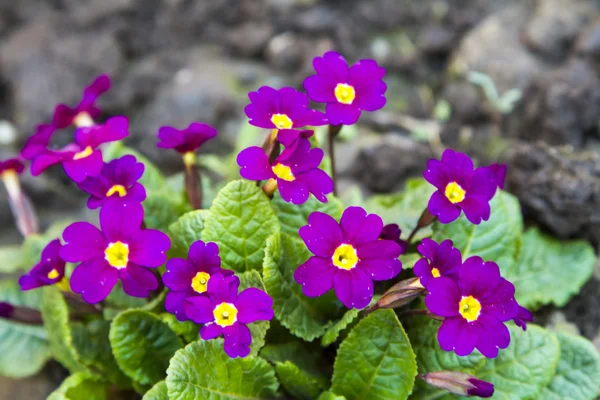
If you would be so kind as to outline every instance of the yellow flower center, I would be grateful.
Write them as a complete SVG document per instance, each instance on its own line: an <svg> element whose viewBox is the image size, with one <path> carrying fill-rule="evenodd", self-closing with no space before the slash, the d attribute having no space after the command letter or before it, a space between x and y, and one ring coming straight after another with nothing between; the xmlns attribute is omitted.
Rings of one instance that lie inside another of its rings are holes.
<svg viewBox="0 0 600 400"><path fill-rule="evenodd" d="M183 159L184 165L188 167L194 166L196 163L196 155L193 151L189 151L189 152L184 153L182 157Z"/></svg>
<svg viewBox="0 0 600 400"><path fill-rule="evenodd" d="M238 311L234 305L230 303L223 302L216 307L213 312L215 319L215 323L222 327L232 326L237 320L237 315Z"/></svg>
<svg viewBox="0 0 600 400"><path fill-rule="evenodd" d="M273 173L280 179L287 181L294 181L295 177L291 170L292 169L288 166L279 163L272 167L272 169Z"/></svg>
<svg viewBox="0 0 600 400"><path fill-rule="evenodd" d="M75 116L73 120L73 124L77 127L89 127L94 125L94 122L90 114L86 112L80 112Z"/></svg>
<svg viewBox="0 0 600 400"><path fill-rule="evenodd" d="M434 278L436 278L440 277L440 273L438 269L434 267L433 269L432 267L432 274Z"/></svg>
<svg viewBox="0 0 600 400"><path fill-rule="evenodd" d="M354 87L350 85L342 83L338 83L334 90L335 96L338 102L344 104L352 104L355 99L356 95Z"/></svg>
<svg viewBox="0 0 600 400"><path fill-rule="evenodd" d="M59 276L59 272L55 269L52 269L47 275L48 279L55 279Z"/></svg>
<svg viewBox="0 0 600 400"><path fill-rule="evenodd" d="M337 247L332 258L333 264L338 268L346 270L350 270L355 267L359 260L357 254L356 249L352 246L348 244L343 244Z"/></svg>
<svg viewBox="0 0 600 400"><path fill-rule="evenodd" d="M70 285L69 280L65 275L61 280L55 283L54 285L59 288L59 290L63 291L64 292L70 292Z"/></svg>
<svg viewBox="0 0 600 400"><path fill-rule="evenodd" d="M271 118L272 123L279 129L291 129L293 125L293 121L286 115L284 114L274 114Z"/></svg>
<svg viewBox="0 0 600 400"><path fill-rule="evenodd" d="M87 146L84 150L79 152L74 155L73 159L76 160L82 159L87 157L91 155L93 152L93 150L91 146Z"/></svg>
<svg viewBox="0 0 600 400"><path fill-rule="evenodd" d="M120 196L118 197L124 197L127 193L127 192L124 186L120 185L114 185L107 191L106 196L109 197L116 193Z"/></svg>
<svg viewBox="0 0 600 400"><path fill-rule="evenodd" d="M445 189L445 195L448 199L453 204L462 202L464 200L466 192L460 185L455 182L450 182Z"/></svg>
<svg viewBox="0 0 600 400"><path fill-rule="evenodd" d="M128 263L129 249L128 244L117 241L109 244L105 251L105 258L111 266L116 268L121 269L126 267Z"/></svg>
<svg viewBox="0 0 600 400"><path fill-rule="evenodd" d="M463 296L459 304L459 312L463 318L465 318L468 322L472 322L477 320L480 314L481 310L481 303L476 299L472 296Z"/></svg>
<svg viewBox="0 0 600 400"><path fill-rule="evenodd" d="M194 291L198 293L205 293L207 290L207 285L210 278L209 274L205 272L199 272L193 277L191 285Z"/></svg>

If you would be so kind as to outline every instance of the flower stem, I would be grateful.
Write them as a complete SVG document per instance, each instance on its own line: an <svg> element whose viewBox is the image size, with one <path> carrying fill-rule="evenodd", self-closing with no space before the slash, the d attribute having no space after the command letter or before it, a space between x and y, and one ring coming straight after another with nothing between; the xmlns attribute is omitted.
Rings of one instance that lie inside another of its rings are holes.
<svg viewBox="0 0 600 400"><path fill-rule="evenodd" d="M429 212L428 208L425 208L420 217L415 227L408 237L407 242L410 246L410 244L419 230L432 224L437 218L437 217L433 215Z"/></svg>
<svg viewBox="0 0 600 400"><path fill-rule="evenodd" d="M265 193L269 199L272 199L275 191L277 190L277 181L274 179L270 179L263 185L262 189Z"/></svg>
<svg viewBox="0 0 600 400"><path fill-rule="evenodd" d="M184 181L187 197L193 209L202 209L202 187L201 176L197 167L195 153L189 152L183 155L184 166L185 170L184 175Z"/></svg>
<svg viewBox="0 0 600 400"><path fill-rule="evenodd" d="M9 204L10 208L15 219L16 225L20 233L25 237L37 233L39 228L37 216L31 202L22 189L17 173L13 170L8 170L3 173L0 176L8 192Z"/></svg>
<svg viewBox="0 0 600 400"><path fill-rule="evenodd" d="M278 129L273 129L269 134L266 139L263 145L263 148L268 156L269 162L271 164L273 164L275 160L280 154L280 143L278 140Z"/></svg>
<svg viewBox="0 0 600 400"><path fill-rule="evenodd" d="M344 125L331 125L330 123L328 131L328 147L331 165L331 176L333 183L333 195L337 197L337 178L336 171L335 152L334 148L335 138L339 133Z"/></svg>
<svg viewBox="0 0 600 400"><path fill-rule="evenodd" d="M20 306L15 306L11 304L4 302L0 302L0 318L4 318L13 321L29 325L43 325L41 314L38 310L32 308Z"/></svg>
<svg viewBox="0 0 600 400"><path fill-rule="evenodd" d="M61 291L66 302L78 313L102 313L102 306L98 304L90 304L83 300L81 296L69 291Z"/></svg>

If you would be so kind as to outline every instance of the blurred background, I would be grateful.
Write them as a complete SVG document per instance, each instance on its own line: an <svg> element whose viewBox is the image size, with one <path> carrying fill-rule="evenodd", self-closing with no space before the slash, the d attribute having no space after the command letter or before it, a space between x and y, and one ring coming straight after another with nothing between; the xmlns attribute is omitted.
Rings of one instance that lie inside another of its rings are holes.
<svg viewBox="0 0 600 400"><path fill-rule="evenodd" d="M162 124L183 128L193 121L209 122L220 130L220 136L202 149L204 153L224 157L232 151L239 133L248 131L243 109L249 92L263 85L301 87L302 80L312 72L312 58L329 50L338 50L350 61L370 56L387 68L388 104L383 110L363 117L355 129L346 129L346 141L337 147L342 192L384 193L400 190L406 179L421 174L429 157L437 157L446 146L467 152L482 164L498 160L509 165L507 189L519 197L526 218L559 238L585 238L597 246L600 236L600 2L589 0L109 0L0 0L0 159L16 154L37 123L49 121L56 103L76 104L84 87L102 72L113 77L113 87L99 102L106 115L126 115L131 121L131 135L125 142L147 156L168 174L181 169L178 154L156 149L156 132ZM43 225L84 210L85 197L57 168L34 180L26 174L24 184L39 212ZM567 323L600 345L600 281L597 275L564 310L547 310L549 322ZM0 378L0 399L42 399L63 377L52 363L38 376L24 382ZM0 244L18 243L20 239L12 220L4 189L0 189Z"/></svg>

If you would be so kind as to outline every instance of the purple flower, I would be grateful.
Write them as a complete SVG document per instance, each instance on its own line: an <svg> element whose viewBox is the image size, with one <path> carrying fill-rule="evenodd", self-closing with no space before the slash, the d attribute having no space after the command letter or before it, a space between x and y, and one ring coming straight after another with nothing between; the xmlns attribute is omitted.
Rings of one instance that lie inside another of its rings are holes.
<svg viewBox="0 0 600 400"><path fill-rule="evenodd" d="M343 56L336 52L331 51L326 53L321 57L317 57L312 61L317 74L304 79L304 87L312 101L327 103L326 114L330 124L335 125L343 124L348 125L354 124L359 118L362 111L375 111L383 107L386 103L385 94L387 87L383 79L386 70L378 66L375 60L367 59L360 60L349 68Z"/></svg>
<svg viewBox="0 0 600 400"><path fill-rule="evenodd" d="M379 238L385 240L391 240L395 242L400 246L402 250L402 254L407 253L409 245L406 241L401 239L401 230L398 224L388 224L383 227Z"/></svg>
<svg viewBox="0 0 600 400"><path fill-rule="evenodd" d="M297 282L302 285L303 293L309 297L318 297L334 287L336 295L346 307L361 309L367 306L373 297L373 282L391 279L400 273L402 265L398 258L403 250L395 241L378 239L384 224L378 215L368 214L360 207L349 207L344 212L339 223L329 215L319 212L310 213L307 225L300 228L299 234L308 248L314 255L296 269L294 277Z"/></svg>
<svg viewBox="0 0 600 400"><path fill-rule="evenodd" d="M327 202L326 194L333 192L333 183L330 177L322 170L318 168L323 158L324 154L322 150L317 148L310 149L310 141L301 138L294 152L290 154L282 154L270 165L268 157L260 147L250 147L240 152L237 157L237 163L241 167L240 175L246 179L255 180L275 179L282 198L286 201L295 204L301 204L307 201L310 193L323 203Z"/></svg>
<svg viewBox="0 0 600 400"><path fill-rule="evenodd" d="M527 327L527 323L532 322L533 320L533 314L527 309L519 305L517 314L516 316L513 320L514 323L524 331L526 331Z"/></svg>
<svg viewBox="0 0 600 400"><path fill-rule="evenodd" d="M458 218L463 209L467 218L472 224L479 224L482 220L487 221L490 216L490 207L489 202L495 194L498 185L495 175L489 167L481 167L474 169L473 163L467 155L448 149L442 154L442 160L429 160L424 175L425 179L438 189L431 197L428 204L428 209L431 214L438 217L439 221L444 224L452 222Z"/></svg>
<svg viewBox="0 0 600 400"><path fill-rule="evenodd" d="M56 239L48 244L42 251L39 263L34 266L30 271L19 278L19 285L21 286L21 290L25 291L44 286L56 284L64 279L65 267L66 262L60 258L59 253L61 246L60 240Z"/></svg>
<svg viewBox="0 0 600 400"><path fill-rule="evenodd" d="M36 131L33 135L28 138L23 147L21 151L21 157L27 160L32 160L38 155L44 152L47 148L49 144L51 138L55 130L54 125L41 124L36 127Z"/></svg>
<svg viewBox="0 0 600 400"><path fill-rule="evenodd" d="M52 165L62 163L66 173L74 182L81 182L90 176L92 177L100 175L103 168L102 152L97 147L106 142L118 141L129 135L128 128L128 121L126 117L112 117L103 125L96 125L78 128L75 132L74 143L69 144L59 151L50 150L46 149L32 160L31 171L32 175L36 176Z"/></svg>
<svg viewBox="0 0 600 400"><path fill-rule="evenodd" d="M297 148L300 143L301 139L308 139L314 135L314 131L310 130L302 130L300 131L292 129L283 129L277 131L277 138L280 143L284 146L284 150L281 154L281 158L287 158L296 151Z"/></svg>
<svg viewBox="0 0 600 400"><path fill-rule="evenodd" d="M184 307L186 299L192 297L201 295L207 292L208 283L213 275L220 274L223 276L233 275L233 271L222 269L219 254L219 249L216 243L205 243L200 240L193 243L189 249L188 254L188 259L174 258L170 259L165 266L167 270L162 277L164 283L170 290L167 295L165 301L165 307L167 311L174 314L178 320L183 321L187 320Z"/></svg>
<svg viewBox="0 0 600 400"><path fill-rule="evenodd" d="M488 398L492 396L494 392L494 384L480 380L473 376L463 372L453 371L437 371L418 376L434 387L440 388L461 396L473 396L485 398Z"/></svg>
<svg viewBox="0 0 600 400"><path fill-rule="evenodd" d="M487 167L491 170L495 177L498 188L502 189L504 188L507 171L507 166L504 164L491 164L491 165Z"/></svg>
<svg viewBox="0 0 600 400"><path fill-rule="evenodd" d="M0 176L6 173L21 174L24 170L25 167L22 161L17 158L11 158L4 161L0 161Z"/></svg>
<svg viewBox="0 0 600 400"><path fill-rule="evenodd" d="M101 206L110 198L118 199L122 202L143 202L146 197L146 193L145 189L141 184L137 182L142 176L144 172L144 164L140 162L132 155L126 155L118 159L116 159L104 164L100 175L93 177L88 177L82 182L78 184L80 189L90 194L87 204L88 208L95 209Z"/></svg>
<svg viewBox="0 0 600 400"><path fill-rule="evenodd" d="M185 299L185 312L193 322L205 324L201 329L200 336L205 340L213 339L223 334L225 351L231 358L246 357L250 352L250 345L252 341L252 336L247 324L261 320L270 320L275 316L272 308L273 302L269 295L263 291L256 288L250 288L243 290L238 296L239 280L235 275L227 276L217 274L212 276L208 283L207 296L196 296Z"/></svg>
<svg viewBox="0 0 600 400"><path fill-rule="evenodd" d="M101 112L95 105L97 98L102 94L110 89L111 83L110 78L106 75L100 75L88 86L84 90L83 95L79 103L76 107L72 108L66 105L62 104L57 105L54 112L52 125L59 129L65 128L73 124L77 126L88 126L93 125L93 119L98 117Z"/></svg>
<svg viewBox="0 0 600 400"><path fill-rule="evenodd" d="M76 222L67 227L63 233L64 245L60 251L61 258L68 262L80 263L75 269L71 277L71 289L76 293L80 293L88 303L96 303L106 298L118 280L121 279L125 293L135 297L147 297L149 292L158 288L158 279L149 268L156 268L166 262L166 252L170 246L170 239L162 232L152 229L141 229L144 213L141 203L124 203L109 199L100 210L100 230L88 222Z"/></svg>
<svg viewBox="0 0 600 400"><path fill-rule="evenodd" d="M503 322L511 320L516 317L518 310L518 304L514 298L515 288L513 284L500 276L499 268L495 262L485 262L479 257L475 256L466 260L459 270L458 282L444 276L433 280L427 286L428 294L424 300L430 312L445 318L438 332L438 340L442 349L446 351L453 351L460 356L465 356L469 354L476 348L486 357L493 358L498 355L498 349L507 348L510 342L510 332Z"/></svg>
<svg viewBox="0 0 600 400"><path fill-rule="evenodd" d="M172 148L182 154L196 151L200 147L207 141L215 137L218 133L216 129L207 124L195 122L193 122L186 129L178 130L176 128L168 126L161 127L158 134L159 142L157 146L160 148Z"/></svg>
<svg viewBox="0 0 600 400"><path fill-rule="evenodd" d="M453 247L453 241L446 239L440 245L431 239L425 238L417 248L417 249L425 258L420 259L415 265L413 270L416 276L420 278L421 283L425 288L434 278L444 277L448 277L456 280L458 276L458 272L462 264L462 257L460 251Z"/></svg>
<svg viewBox="0 0 600 400"><path fill-rule="evenodd" d="M259 127L269 129L287 129L298 128L306 126L316 126L325 125L327 122L323 113L308 108L309 104L309 99L305 94L290 87L286 87L276 90L267 86L263 86L256 91L248 94L251 103L246 106L244 110L248 118L250 124Z"/></svg>

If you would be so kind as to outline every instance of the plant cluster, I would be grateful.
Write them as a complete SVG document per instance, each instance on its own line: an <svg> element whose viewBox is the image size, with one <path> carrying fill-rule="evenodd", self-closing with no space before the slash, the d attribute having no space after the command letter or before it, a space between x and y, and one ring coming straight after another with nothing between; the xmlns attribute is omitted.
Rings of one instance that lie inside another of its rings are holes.
<svg viewBox="0 0 600 400"><path fill-rule="evenodd" d="M99 123L98 97L110 88L110 78L102 75L87 87L78 106L56 105L51 123L39 125L17 158L0 163L0 174L7 187L18 228L26 236L22 249L3 249L6 269L31 268L15 284L4 281L0 290L1 374L20 377L35 373L51 356L72 373L49 399L109 399L116 391L134 390L147 400L238 399L433 399L460 396L594 400L600 392L600 355L587 339L534 326L531 310L546 304L564 305L591 276L596 255L585 241L557 242L533 228L524 231L518 200L503 191L506 165L475 166L469 156L447 148L439 159L429 160L422 179L410 181L402 193L364 199L359 195L336 198L335 141L344 126L355 124L363 112L375 111L386 105L384 71L374 60L361 60L350 66L336 51L314 59L315 74L304 80L305 93L289 87L277 89L265 86L250 94L245 111L251 125L268 130L262 146L243 146L234 156L242 180L215 182L202 175L197 150L219 133L208 124L193 122L186 128L162 127L158 133L158 147L179 152L184 173L167 180L153 164L121 143L129 134L127 117L116 116ZM98 225L82 220L57 225L40 234L35 214L18 181L27 159L34 177L56 164L88 197L87 208L98 211ZM74 129L72 142L58 149L52 144L57 130ZM320 148L313 127L326 126L329 156ZM311 101L325 104L324 112L311 108Z"/></svg>

